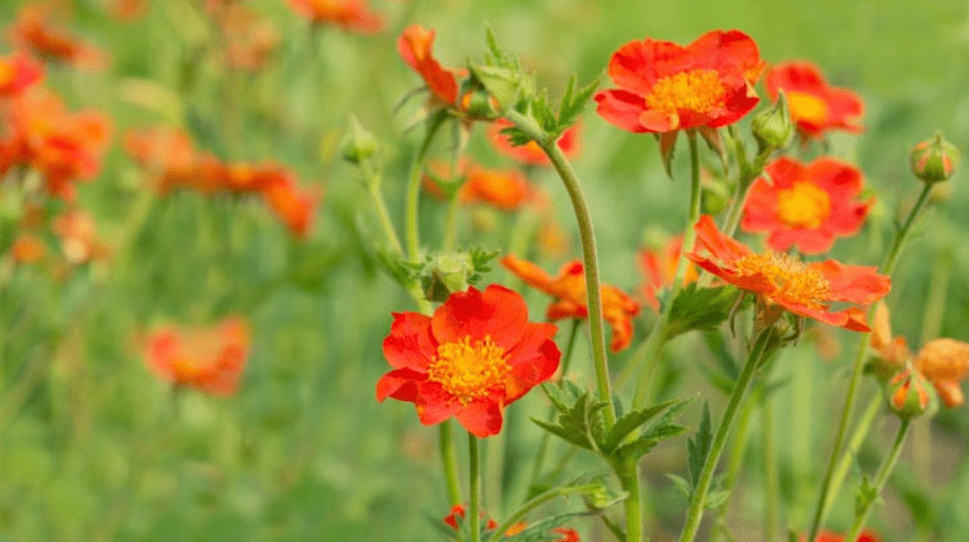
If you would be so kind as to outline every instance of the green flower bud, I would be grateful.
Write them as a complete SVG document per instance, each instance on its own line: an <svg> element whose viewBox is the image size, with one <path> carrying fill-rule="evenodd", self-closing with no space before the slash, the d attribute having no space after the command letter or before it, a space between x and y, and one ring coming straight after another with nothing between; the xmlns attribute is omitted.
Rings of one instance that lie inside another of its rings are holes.
<svg viewBox="0 0 969 542"><path fill-rule="evenodd" d="M911 167L914 175L924 182L930 184L944 181L950 178L958 166L961 156L959 150L951 143L943 139L941 133L937 133L933 138L915 145L910 154Z"/></svg>
<svg viewBox="0 0 969 542"><path fill-rule="evenodd" d="M786 96L780 91L777 101L771 108L759 112L752 119L751 126L753 135L758 143L761 152L768 148L780 148L787 144L795 130L795 124L791 117Z"/></svg>
<svg viewBox="0 0 969 542"><path fill-rule="evenodd" d="M452 293L467 290L470 284L470 278L475 272L475 267L470 255L466 253L439 253L429 260L421 273L421 285L426 298L431 301L444 302Z"/></svg>
<svg viewBox="0 0 969 542"><path fill-rule="evenodd" d="M377 149L377 140L372 134L362 127L356 117L351 115L349 121L349 129L346 137L343 142L342 151L344 159L355 164L359 164L364 160L373 155Z"/></svg>
<svg viewBox="0 0 969 542"><path fill-rule="evenodd" d="M889 408L901 418L909 418L921 415L927 412L934 412L937 408L937 400L935 392L931 385L916 371L906 369L889 380L886 385L886 394Z"/></svg>

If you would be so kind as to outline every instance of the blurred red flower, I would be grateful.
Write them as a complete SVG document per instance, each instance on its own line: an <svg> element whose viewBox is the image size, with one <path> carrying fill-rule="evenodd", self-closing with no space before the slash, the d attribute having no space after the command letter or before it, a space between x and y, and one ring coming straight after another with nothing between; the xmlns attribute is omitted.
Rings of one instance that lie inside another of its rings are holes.
<svg viewBox="0 0 969 542"><path fill-rule="evenodd" d="M559 365L560 353L552 338L558 329L552 324L528 322L527 306L520 295L500 285L490 285L482 292L471 286L466 292L455 292L430 316L417 313L395 313L391 331L383 343L384 354L393 369L382 377L376 385L377 400L383 402L387 397L414 403L421 423L427 425L439 423L453 416L474 436L485 437L496 434L502 429L504 408L521 397L533 387L551 377Z"/></svg>
<svg viewBox="0 0 969 542"><path fill-rule="evenodd" d="M776 305L799 316L809 317L825 323L854 331L871 331L865 320L864 311L854 306L838 311L831 310L831 303L847 303L866 307L886 295L890 289L891 278L877 273L877 268L842 264L834 260L806 263L785 254L770 252L759 254L720 232L709 215L702 215L695 228L697 239L694 250L686 256L701 267L727 282L757 295L770 306Z"/></svg>
<svg viewBox="0 0 969 542"><path fill-rule="evenodd" d="M452 507L449 515L444 518L444 523L452 528L456 530L460 530L460 521L466 517L466 508L459 504ZM558 527L560 528L554 528L550 531L564 536L552 542L579 542L579 535L574 529ZM527 528L526 522L518 522L510 527L504 534L507 536L513 536L520 533ZM484 531L491 531L499 527L498 523L489 517L487 523L484 527ZM480 517L484 518L484 513L482 512Z"/></svg>
<svg viewBox="0 0 969 542"><path fill-rule="evenodd" d="M109 251L107 246L101 242L98 237L94 220L90 214L80 209L74 209L59 215L51 221L51 231L60 239L63 253L68 262L73 265L77 265L106 257Z"/></svg>
<svg viewBox="0 0 969 542"><path fill-rule="evenodd" d="M618 87L596 93L597 112L607 121L622 129L638 133L660 133L700 127L715 128L737 122L760 101L753 87L764 67L755 42L747 35L737 30L716 30L707 33L685 47L666 41L646 40L627 43L612 55L608 68L609 76Z"/></svg>
<svg viewBox="0 0 969 542"><path fill-rule="evenodd" d="M548 166L551 162L536 142L532 141L524 145L516 146L512 145L507 135L500 132L506 128L514 125L503 117L492 122L488 130L488 137L495 149L503 154L528 165ZM578 133L580 129L578 123L564 131L557 142L558 146L569 159L579 152Z"/></svg>
<svg viewBox="0 0 969 542"><path fill-rule="evenodd" d="M844 542L844 536L830 531L821 531L815 541L816 542ZM873 532L865 529L859 536L855 542L881 542L878 536Z"/></svg>
<svg viewBox="0 0 969 542"><path fill-rule="evenodd" d="M290 6L295 13L308 19L314 24L333 24L339 26L348 31L365 34L370 34L378 32L384 28L384 18L378 13L373 11L363 0L287 0Z"/></svg>
<svg viewBox="0 0 969 542"><path fill-rule="evenodd" d="M515 170L497 170L484 167L463 159L459 164L457 179L451 181L450 166L442 162L431 162L428 166L428 171L423 180L424 187L433 196L444 199L447 195L443 187L453 182L462 182L457 194L461 203L469 205L479 203L491 205L503 211L513 211L519 209L530 199L532 192L524 174Z"/></svg>
<svg viewBox="0 0 969 542"><path fill-rule="evenodd" d="M149 367L157 376L178 386L190 386L215 395L231 395L236 391L250 348L250 335L248 326L242 319L230 318L212 328L185 328L173 326L162 327L151 333L147 340L145 357Z"/></svg>
<svg viewBox="0 0 969 542"><path fill-rule="evenodd" d="M276 180L270 183L262 190L262 194L268 206L295 237L305 237L312 223L316 205L320 197L320 191L300 187L292 174L287 171L280 173Z"/></svg>
<svg viewBox="0 0 969 542"><path fill-rule="evenodd" d="M765 88L772 100L776 100L780 90L784 91L788 99L791 116L796 123L800 134L805 138L820 137L830 130L842 130L854 133L861 133L865 128L859 123L865 109L860 97L851 91L829 85L818 67L808 61L791 61L778 64L770 69L765 79Z"/></svg>
<svg viewBox="0 0 969 542"><path fill-rule="evenodd" d="M548 307L546 315L548 320L553 321L564 318L584 319L588 316L585 275L582 260L575 260L564 264L556 277L552 277L542 269L533 263L519 259L510 254L501 259L502 264L526 283L556 298ZM613 330L610 348L614 352L618 352L629 346L633 332L632 318L640 312L640 306L632 298L622 291L612 285L603 285L601 294L604 320L609 323Z"/></svg>
<svg viewBox="0 0 969 542"><path fill-rule="evenodd" d="M243 70L251 72L257 71L267 64L280 42L280 35L273 23L261 16L256 12L243 5L234 5L227 9L223 15L216 21L220 29L225 45L225 61L230 68Z"/></svg>
<svg viewBox="0 0 969 542"><path fill-rule="evenodd" d="M856 201L862 190L862 174L856 167L833 158L823 157L805 165L795 159L784 156L767 165L764 172L769 176L756 179L748 195L741 224L745 231L769 233L767 244L773 250L784 252L793 247L806 254L819 254L829 250L837 237L851 236L858 233L874 201Z"/></svg>
<svg viewBox="0 0 969 542"><path fill-rule="evenodd" d="M682 235L677 235L670 238L661 248L653 250L642 249L638 252L637 257L641 269L645 276L642 291L644 298L649 306L658 311L660 306L657 294L662 290L671 286L675 277L677 267L681 258L682 240ZM684 276L684 284L691 283L699 277L696 268L691 262L688 266Z"/></svg>
<svg viewBox="0 0 969 542"><path fill-rule="evenodd" d="M435 33L433 29L427 30L417 24L407 27L401 34L397 43L398 51L403 61L423 78L428 89L432 96L432 100L446 106L455 106L458 98L458 83L457 78L461 75L459 71L443 67L434 57L432 52Z"/></svg>
<svg viewBox="0 0 969 542"><path fill-rule="evenodd" d="M77 38L64 29L58 26L55 20L67 17L69 6L60 2L38 2L25 4L21 9L16 19L8 29L9 40L17 47L30 51L39 56L53 61L70 64L76 67L90 69L103 69L106 63L106 59L104 53L89 43Z"/></svg>
<svg viewBox="0 0 969 542"><path fill-rule="evenodd" d="M17 52L4 56L0 56L0 98L13 96L18 94L26 88L42 78L44 72L43 67L35 62L23 53Z"/></svg>

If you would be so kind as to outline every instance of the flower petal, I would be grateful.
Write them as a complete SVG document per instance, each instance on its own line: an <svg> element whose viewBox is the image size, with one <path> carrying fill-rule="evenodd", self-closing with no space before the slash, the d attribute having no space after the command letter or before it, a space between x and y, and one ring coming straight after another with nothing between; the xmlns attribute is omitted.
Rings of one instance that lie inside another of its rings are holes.
<svg viewBox="0 0 969 542"><path fill-rule="evenodd" d="M406 368L425 373L428 366L435 356L437 346L431 334L431 317L413 312L393 313L394 320L392 324L390 333L383 342L383 352L390 365L396 369Z"/></svg>
<svg viewBox="0 0 969 542"><path fill-rule="evenodd" d="M640 123L640 117L647 106L644 98L640 95L621 89L612 89L599 92L594 96L597 103L597 113L608 122L622 129L636 133L642 133L650 131Z"/></svg>
<svg viewBox="0 0 969 542"><path fill-rule="evenodd" d="M491 337L494 344L506 350L513 348L520 340L524 333L527 322L527 307L522 297L514 291L499 285L489 285L483 293L471 286L466 292L457 292L451 295L445 303L436 310L431 321L431 327L434 338L440 343L458 342L466 338L476 341Z"/></svg>
<svg viewBox="0 0 969 542"><path fill-rule="evenodd" d="M458 412L456 416L459 422L472 434L477 437L482 438L497 434L501 429L503 422L503 407L497 402L485 400L477 400L469 404Z"/></svg>
<svg viewBox="0 0 969 542"><path fill-rule="evenodd" d="M376 397L378 402L382 402L388 397L407 402L415 402L417 397L418 387L418 383L424 381L428 375L406 368L390 371L378 380L376 387Z"/></svg>

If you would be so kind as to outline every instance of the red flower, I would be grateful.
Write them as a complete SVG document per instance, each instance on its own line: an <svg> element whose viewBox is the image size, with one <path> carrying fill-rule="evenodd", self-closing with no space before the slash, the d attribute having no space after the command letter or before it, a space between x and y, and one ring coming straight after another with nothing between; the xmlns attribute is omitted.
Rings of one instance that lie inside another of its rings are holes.
<svg viewBox="0 0 969 542"><path fill-rule="evenodd" d="M864 129L860 122L864 109L863 103L858 95L846 89L829 86L819 68L808 61L792 61L775 65L768 73L765 82L766 91L772 100L776 100L780 90L784 90L789 103L791 115L803 137L821 137L826 131L838 129L860 134Z"/></svg>
<svg viewBox="0 0 969 542"><path fill-rule="evenodd" d="M248 326L240 319L228 319L212 329L188 329L171 326L161 328L153 332L147 340L146 359L150 369L161 378L172 382L178 386L191 386L215 395L230 395L235 392L249 352L250 342Z"/></svg>
<svg viewBox="0 0 969 542"><path fill-rule="evenodd" d="M787 255L770 252L760 254L754 253L746 246L722 234L709 215L703 215L695 227L697 238L694 250L686 256L706 270L716 275L725 281L759 296L770 305L777 305L800 316L806 316L828 324L855 331L870 332L862 309L853 306L836 312L831 309L831 304L844 302L865 307L885 296L890 289L891 279L878 273L876 268L842 264L834 260L805 263Z"/></svg>
<svg viewBox="0 0 969 542"><path fill-rule="evenodd" d="M447 106L455 106L458 98L458 83L457 79L460 74L457 70L442 67L440 63L434 58L432 51L435 34L435 30L427 30L416 24L410 26L403 31L398 40L397 45L399 53L404 62L421 76L432 95L433 99Z"/></svg>
<svg viewBox="0 0 969 542"><path fill-rule="evenodd" d="M762 177L757 179L752 186L745 205L742 227L747 231L769 232L767 244L771 249L784 252L793 246L805 254L816 254L829 251L836 237L852 236L859 231L873 202L872 200L861 202L856 200L862 189L862 176L860 171L851 165L832 158L823 157L805 165L792 158L782 157L764 167L769 179Z"/></svg>
<svg viewBox="0 0 969 542"><path fill-rule="evenodd" d="M637 255L640 266L645 276L645 280L642 290L646 302L655 310L659 310L660 306L657 294L662 290L672 285L681 256L682 242L682 235L677 235L670 238L664 246L657 250L640 250ZM696 280L698 276L696 268L693 264L689 264L684 277L684 285Z"/></svg>
<svg viewBox="0 0 969 542"><path fill-rule="evenodd" d="M270 208L295 236L304 237L311 225L319 195L318 191L303 188L298 186L295 180L289 172L282 171L279 177L263 189L262 194Z"/></svg>
<svg viewBox="0 0 969 542"><path fill-rule="evenodd" d="M268 20L262 17L256 12L243 5L235 5L227 8L224 14L215 21L219 26L225 45L225 60L228 67L252 72L257 71L267 64L280 42L280 36L274 25Z"/></svg>
<svg viewBox="0 0 969 542"><path fill-rule="evenodd" d="M43 68L25 55L21 53L13 53L5 56L0 56L0 97L8 97L18 94L25 88L40 80L43 76Z"/></svg>
<svg viewBox="0 0 969 542"><path fill-rule="evenodd" d="M443 519L444 523L456 530L460 529L459 519L462 520L466 517L466 510L464 506L460 504L457 504L451 507L450 514ZM498 528L498 524L493 518L488 518L485 528L487 530L492 530ZM480 517L484 518L485 516L484 512L480 512Z"/></svg>
<svg viewBox="0 0 969 542"><path fill-rule="evenodd" d="M466 511L464 506L459 504L452 507L448 516L443 519L445 524L456 530L460 530L460 524L459 520L463 520L466 516ZM578 533L572 528L553 528L552 532L563 535L563 537L553 542L579 542ZM504 534L507 536L513 536L518 534L527 528L527 524L523 522L518 522L510 527ZM497 522L490 518L488 518L484 531L490 531L495 529L499 526ZM484 519L484 512L479 515Z"/></svg>
<svg viewBox="0 0 969 542"><path fill-rule="evenodd" d="M365 34L373 34L383 29L384 25L383 17L378 13L371 10L363 0L288 0L290 6L297 14L307 18L314 24L321 24L328 23L337 25L348 31Z"/></svg>
<svg viewBox="0 0 969 542"><path fill-rule="evenodd" d="M844 542L844 536L830 531L821 531L815 541L816 542ZM880 542L880 540L874 532L868 530L864 530L859 536L855 542Z"/></svg>
<svg viewBox="0 0 969 542"><path fill-rule="evenodd" d="M638 133L661 133L675 130L705 127L715 128L737 122L760 101L752 86L763 68L756 43L747 35L737 30L723 31L717 30L706 33L685 48L671 42L648 39L628 43L615 52L609 62L608 73L618 88L600 92L594 97L598 103L597 112L607 121L623 129Z"/></svg>
<svg viewBox="0 0 969 542"><path fill-rule="evenodd" d="M504 408L522 396L534 386L548 379L558 368L560 353L552 338L558 329L554 325L528 322L527 306L520 295L502 286L490 284L483 293L472 287L466 292L456 292L430 316L414 313L395 313L390 333L383 343L384 354L393 369L378 381L375 391L379 402L388 397L414 403L420 420L425 425L435 424L454 416L473 435L483 438L501 431Z"/></svg>
<svg viewBox="0 0 969 542"><path fill-rule="evenodd" d="M461 203L467 204L484 203L505 211L513 211L518 209L529 200L532 193L526 178L521 172L513 170L494 170L463 160L459 165L459 177L465 177L456 195ZM423 184L430 194L445 199L446 195L440 185L450 179L450 167L442 162L433 162L429 164L429 173L425 175Z"/></svg>
<svg viewBox="0 0 969 542"><path fill-rule="evenodd" d="M9 27L9 38L12 43L37 55L54 61L66 63L79 67L101 70L106 62L103 53L92 45L77 38L55 24L54 19L63 14L54 12L62 9L60 4L53 2L40 2L23 6L16 21Z"/></svg>
<svg viewBox="0 0 969 542"><path fill-rule="evenodd" d="M564 318L574 318L579 319L588 317L585 275L583 263L579 260L575 260L562 266L557 277L552 277L534 263L521 260L510 254L502 258L502 264L528 284L556 298L548 307L546 317L552 321ZM602 285L602 294L603 316L613 329L612 339L610 347L613 352L618 352L629 346L633 332L632 318L639 313L640 307L631 297L614 286Z"/></svg>
<svg viewBox="0 0 969 542"><path fill-rule="evenodd" d="M525 164L531 165L546 166L550 165L549 159L536 142L532 141L524 145L516 146L512 145L507 135L500 132L506 128L513 126L512 122L503 118L493 121L488 130L488 137L494 147L501 153ZM579 150L578 138L579 124L572 126L563 132L557 143L562 152L568 157L574 156Z"/></svg>

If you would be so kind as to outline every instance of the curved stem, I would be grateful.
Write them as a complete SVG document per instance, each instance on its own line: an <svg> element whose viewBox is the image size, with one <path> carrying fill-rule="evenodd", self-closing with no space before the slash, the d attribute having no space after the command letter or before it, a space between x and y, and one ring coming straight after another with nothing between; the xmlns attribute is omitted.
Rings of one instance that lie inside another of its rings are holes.
<svg viewBox="0 0 969 542"><path fill-rule="evenodd" d="M755 179L762 173L767 161L774 149L769 147L757 155L753 166L747 165L745 159L741 163L738 174L738 180L731 206L726 217L722 230L726 236L731 237L735 234L740 222L748 195ZM742 152L742 144L738 147L738 152Z"/></svg>
<svg viewBox="0 0 969 542"><path fill-rule="evenodd" d="M688 513L679 542L690 542L694 540L702 518L706 497L711 485L718 461L721 455L730 432L737 413L757 369L767 352L767 345L772 334L772 329L768 328L760 333L751 350L747 360L737 380L720 424L704 463L691 499Z"/></svg>
<svg viewBox="0 0 969 542"><path fill-rule="evenodd" d="M368 189L380 222L386 237L395 253L399 255L403 255L404 251L398 235L391 219L384 200L379 188L379 183L375 181L371 181L367 183Z"/></svg>
<svg viewBox="0 0 969 542"><path fill-rule="evenodd" d="M420 197L421 177L424 159L434 137L448 115L443 111L437 114L430 122L424 139L412 163L409 174L407 187L406 206L406 237L409 260L414 263L418 263L420 248L418 218L418 206Z"/></svg>
<svg viewBox="0 0 969 542"><path fill-rule="evenodd" d="M860 534L866 523L872 506L876 501L895 466L900 456L907 433L910 426L911 419L907 418L902 420L901 424L890 452L880 467L875 479L874 486L874 495L865 504L862 510L857 513L855 521L845 540L856 540Z"/></svg>
<svg viewBox="0 0 969 542"><path fill-rule="evenodd" d="M826 470L809 533L808 540L815 540L825 517L825 505L827 501L837 496L833 494L829 497L832 488L833 474L839 459L849 423L852 417L858 384L862 375L868 347L868 334L862 334L860 339L851 377L846 395L839 428ZM919 197L902 226L896 233L893 245L880 269L881 273L891 274L896 264L905 240L914 222L927 202L932 185L926 183ZM870 319L873 310L871 306L866 315L866 321Z"/></svg>
<svg viewBox="0 0 969 542"><path fill-rule="evenodd" d="M550 501L558 497L579 493L585 493L596 490L599 486L595 485L588 485L584 486L574 486L551 489L541 494L526 502L514 512L494 530L486 542L498 542L506 532L523 518L526 514L545 503Z"/></svg>
<svg viewBox="0 0 969 542"><path fill-rule="evenodd" d="M469 459L469 489L470 491L468 516L470 528L470 542L481 542L480 516L480 463L478 445L478 439L472 434L468 433Z"/></svg>
<svg viewBox="0 0 969 542"><path fill-rule="evenodd" d="M445 420L439 424L439 446L445 478L449 503L451 506L460 504L461 500L460 495L460 487L458 481L458 471L453 442L452 432L452 428L450 420Z"/></svg>

